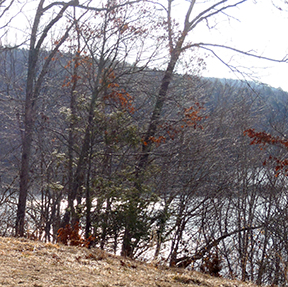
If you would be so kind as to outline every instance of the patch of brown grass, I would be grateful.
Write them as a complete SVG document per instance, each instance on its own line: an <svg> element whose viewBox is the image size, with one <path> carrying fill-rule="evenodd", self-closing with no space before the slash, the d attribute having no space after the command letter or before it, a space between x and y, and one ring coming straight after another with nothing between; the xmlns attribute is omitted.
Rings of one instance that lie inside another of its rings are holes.
<svg viewBox="0 0 288 287"><path fill-rule="evenodd" d="M235 281L231 281L220 278L214 278L210 276L196 272L188 271L181 269L173 269L157 267L128 259L111 255L102 250L96 249L91 249L40 242L17 238L4 238L0 237L0 286L11 286L50 287L54 286L101 287L121 286L142 287L175 287L179 286L196 287L252 287L256 285Z"/></svg>

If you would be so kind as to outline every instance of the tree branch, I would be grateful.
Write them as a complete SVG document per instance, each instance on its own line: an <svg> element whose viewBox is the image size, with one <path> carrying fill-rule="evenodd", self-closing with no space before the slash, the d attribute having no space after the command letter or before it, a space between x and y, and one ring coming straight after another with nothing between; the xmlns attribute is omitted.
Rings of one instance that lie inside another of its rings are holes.
<svg viewBox="0 0 288 287"><path fill-rule="evenodd" d="M0 18L9 10L14 2L14 0L10 0L12 1L7 5L9 6L5 7L1 14L0 13ZM0 5L1 5L6 1L4 0L5 1L1 1Z"/></svg>
<svg viewBox="0 0 288 287"><path fill-rule="evenodd" d="M221 241L235 234L245 231L257 229L258 229L264 226L262 225L258 225L260 226L247 227L240 229L235 230L229 233L226 233L218 238L219 239L212 240L207 244L200 249L197 253L192 256L186 256L176 259L174 263L177 267L181 267L185 268L187 267L193 262L200 259L214 247L218 245Z"/></svg>
<svg viewBox="0 0 288 287"><path fill-rule="evenodd" d="M218 44L200 43L196 44L189 45L192 47L197 47L201 48L210 47L222 48L230 50L246 56L252 57L264 60L266 60L279 63L286 63L288 62L288 58L287 54L283 59L275 59L258 55L250 52L246 52L232 47ZM183 49L187 49L189 46L185 46L187 47L183 47Z"/></svg>
<svg viewBox="0 0 288 287"><path fill-rule="evenodd" d="M38 94L44 78L47 71L50 63L60 47L65 41L68 37L69 36L69 32L74 25L74 22L66 31L64 35L59 42L51 52L47 58L44 64L41 72L37 80L35 87L35 94Z"/></svg>
<svg viewBox="0 0 288 287"><path fill-rule="evenodd" d="M58 22L63 16L63 14L65 11L69 6L71 2L65 4L59 12L54 19L51 20L49 24L45 27L39 40L38 41L36 48L36 50L39 50L50 29L52 28L54 24ZM43 8L42 12L44 10Z"/></svg>
<svg viewBox="0 0 288 287"><path fill-rule="evenodd" d="M66 6L64 5L79 7L77 8L88 10L100 12L101 11L110 11L114 9L123 7L127 5L130 5L141 2L142 0L127 1L127 2L109 7L105 7L99 8L86 6L84 5L80 5L78 0L73 0L69 2L67 2L59 1L51 3L43 9L44 12L48 10L54 6L58 5L59 6Z"/></svg>
<svg viewBox="0 0 288 287"><path fill-rule="evenodd" d="M189 23L190 25L190 31L194 29L198 24L204 20L207 20L208 18L217 14L224 11L225 10L230 8L235 7L247 1L248 0L242 0L234 4L228 5L217 10L205 16L204 15L216 8L218 6L228 1L229 0L223 0L213 5L202 12Z"/></svg>
<svg viewBox="0 0 288 287"><path fill-rule="evenodd" d="M170 52L172 51L174 47L173 46L172 28L171 17L171 10L172 0L168 0L168 9L167 14L168 30L169 46Z"/></svg>
<svg viewBox="0 0 288 287"><path fill-rule="evenodd" d="M217 44L207 43L203 43L199 42L201 43L196 43L184 46L181 50L182 51L186 50L190 48L196 47L201 48L207 50L211 52L215 55L215 52L207 47L213 47L227 49L246 56L251 57L258 58L258 59L270 61L278 63L288 63L288 55L287 55L281 59L275 59L263 56L258 55L254 53L250 52L243 51L229 46ZM216 57L219 59L220 59L218 56ZM223 60L220 61L223 62Z"/></svg>

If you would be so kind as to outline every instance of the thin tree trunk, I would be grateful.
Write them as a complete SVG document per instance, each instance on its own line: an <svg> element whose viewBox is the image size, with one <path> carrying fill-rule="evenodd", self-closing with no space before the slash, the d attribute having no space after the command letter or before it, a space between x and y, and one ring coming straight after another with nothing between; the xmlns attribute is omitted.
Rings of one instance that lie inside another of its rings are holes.
<svg viewBox="0 0 288 287"><path fill-rule="evenodd" d="M73 175L73 180L68 195L68 209L67 207L61 226L71 223L73 225L80 220L80 214L76 212L74 205L74 201L77 197L77 202L81 201L82 197L82 187L85 181L85 172L87 164L87 159L89 154L91 143L91 133L94 123L93 124L94 116L94 110L96 101L99 94L99 86L100 78L104 69L105 62L103 56L100 58L98 70L99 72L97 75L96 83L93 93L92 91L92 96L89 108L87 123L79 157L78 160L76 169Z"/></svg>

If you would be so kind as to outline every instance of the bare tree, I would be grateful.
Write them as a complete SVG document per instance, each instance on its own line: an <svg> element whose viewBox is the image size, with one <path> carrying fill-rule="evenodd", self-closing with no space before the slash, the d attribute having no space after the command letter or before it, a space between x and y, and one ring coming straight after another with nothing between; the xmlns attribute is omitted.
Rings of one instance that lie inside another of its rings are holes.
<svg viewBox="0 0 288 287"><path fill-rule="evenodd" d="M24 223L29 177L29 165L31 153L33 129L37 110L37 100L39 96L44 78L50 63L60 47L66 40L73 25L70 25L63 35L50 52L41 68L40 73L37 69L38 60L40 51L44 44L49 32L59 20L63 17L64 13L69 7L75 5L74 0L66 3L61 2L61 7L58 11L42 29L41 25L41 21L48 10L55 6L59 2L50 4L44 8L44 0L41 0L38 5L34 19L30 37L27 78L26 85L25 112L24 110L24 130L22 146L22 155L20 173L20 185L18 206L16 224L16 236L24 236ZM41 28L41 33L39 34L40 30Z"/></svg>
<svg viewBox="0 0 288 287"><path fill-rule="evenodd" d="M167 101L167 97L170 85L178 62L182 54L189 49L194 48L205 47L206 45L199 43L189 43L189 34L196 29L199 24L204 21L208 21L212 18L221 13L225 13L227 9L232 9L246 2L248 0L236 1L230 1L226 0L220 1L216 1L205 9L195 16L193 15L196 3L196 1L191 1L189 5L185 16L182 30L178 30L174 27L172 1L168 0L167 3L167 7L162 8L167 12L165 21L167 36L167 41L169 49L169 54L167 58L167 66L165 70L159 86L153 111L145 132L143 138L143 142L141 150L141 154L139 159L135 166L135 171L137 180L135 186L138 191L135 194L135 198L141 198L141 186L143 182L143 177L149 162L149 159L155 144L151 139L155 138L160 125L163 112L163 108ZM128 253L124 250L129 250L131 242L129 227L127 225L124 236L124 245L122 246L123 254ZM133 202L131 202L131 210L133 210ZM248 55L250 53L244 53ZM236 52L241 52L240 50Z"/></svg>

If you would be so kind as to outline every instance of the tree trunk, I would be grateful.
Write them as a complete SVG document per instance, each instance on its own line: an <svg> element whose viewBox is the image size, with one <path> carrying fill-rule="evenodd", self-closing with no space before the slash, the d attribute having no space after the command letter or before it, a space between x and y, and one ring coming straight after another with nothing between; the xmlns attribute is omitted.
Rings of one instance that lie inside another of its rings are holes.
<svg viewBox="0 0 288 287"><path fill-rule="evenodd" d="M73 24L67 29L65 34L46 59L37 79L36 67L38 60L39 52L50 29L57 23L71 3L66 3L56 15L44 28L37 42L37 37L39 32L38 30L41 18L45 12L43 7L45 0L41 0L38 5L33 24L30 41L28 64L28 70L26 84L26 90L24 124L24 133L22 141L22 152L20 172L20 178L19 197L16 221L15 230L15 236L24 236L25 213L28 190L29 174L29 166L31 155L33 130L36 114L36 101L40 93L40 89L42 85L45 75L46 74L50 63L60 47L68 37L68 33L74 24Z"/></svg>
<svg viewBox="0 0 288 287"><path fill-rule="evenodd" d="M34 94L34 81L35 75L36 65L38 58L39 51L34 48L36 40L36 34L40 19L38 13L40 13L42 8L41 3L43 6L44 0L42 0L37 10L34 24L31 37L29 54L28 65L28 70L26 92L25 106L24 125L24 133L22 141L22 153L20 173L20 185L18 207L16 221L16 226L15 235L23 237L24 235L24 224L26 205L27 196L28 192L29 170L29 164L31 155L32 137L33 130L35 118L35 104L36 96L38 96Z"/></svg>

